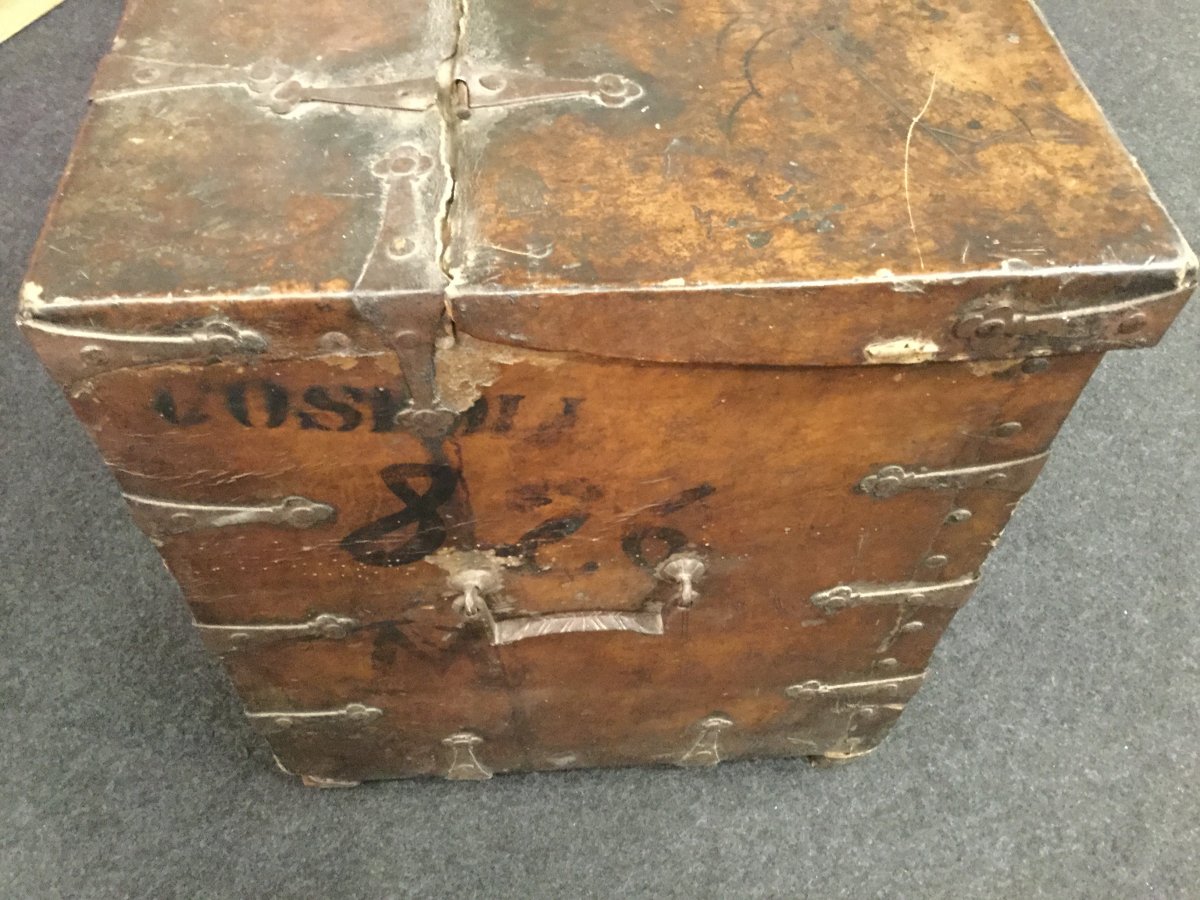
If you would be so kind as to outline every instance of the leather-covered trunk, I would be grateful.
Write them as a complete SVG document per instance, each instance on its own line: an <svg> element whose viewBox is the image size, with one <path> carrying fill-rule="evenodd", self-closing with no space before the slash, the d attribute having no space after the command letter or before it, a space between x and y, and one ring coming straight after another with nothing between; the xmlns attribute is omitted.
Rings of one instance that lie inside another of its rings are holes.
<svg viewBox="0 0 1200 900"><path fill-rule="evenodd" d="M872 2L592 3L530 0L299 0L293 3L135 0L98 75L87 120L25 285L20 323L67 394L192 607L197 625L285 768L320 786L418 774L480 779L499 772L785 756L840 762L873 750L922 681L931 655L1104 351L1156 342L1195 285L1195 259L1025 0L978 0L946 10Z"/></svg>

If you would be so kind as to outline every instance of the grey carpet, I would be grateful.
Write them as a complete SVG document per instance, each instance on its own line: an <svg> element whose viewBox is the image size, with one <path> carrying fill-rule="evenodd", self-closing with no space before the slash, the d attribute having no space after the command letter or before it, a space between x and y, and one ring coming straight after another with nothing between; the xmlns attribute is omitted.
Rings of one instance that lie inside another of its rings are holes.
<svg viewBox="0 0 1200 900"><path fill-rule="evenodd" d="M345 792L304 791L275 772L213 663L203 655L173 584L122 509L118 493L64 402L10 324L0 324L0 892L6 897L796 897L1200 897L1200 556L1196 551L1200 497L1199 302L1194 303L1159 350L1110 356L1073 414L1045 474L1010 528L975 599L959 616L935 658L933 676L880 753L851 767L823 772L786 762L725 765L711 772L624 771L499 778L482 787L429 781L396 783ZM1084 75L1187 233L1200 238L1196 95L1200 82L1200 5L1193 0L1046 0L1046 12ZM0 48L0 293L12 311L22 269L69 150L91 73L115 26L119 0L72 0Z"/></svg>

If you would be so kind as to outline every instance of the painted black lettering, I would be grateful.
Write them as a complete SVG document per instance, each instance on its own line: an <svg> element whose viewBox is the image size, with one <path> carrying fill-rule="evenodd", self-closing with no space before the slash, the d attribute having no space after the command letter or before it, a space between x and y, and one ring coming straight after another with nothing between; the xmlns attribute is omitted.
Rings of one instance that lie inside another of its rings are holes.
<svg viewBox="0 0 1200 900"><path fill-rule="evenodd" d="M404 392L395 392L385 387L374 387L366 391L352 387L346 387L342 389L350 399L356 402L367 402L371 411L372 423L371 431L377 433L388 433L396 429L396 417L409 403L409 396Z"/></svg>
<svg viewBox="0 0 1200 900"><path fill-rule="evenodd" d="M622 549L626 556L639 567L653 569L669 557L683 550L688 544L688 539L683 533L674 528L655 526L634 527L622 537Z"/></svg>
<svg viewBox="0 0 1200 900"><path fill-rule="evenodd" d="M189 408L181 413L172 392L166 389L160 389L155 395L151 404L152 408L161 418L174 425L185 427L200 424L209 420L208 414L202 410L203 399L196 400Z"/></svg>
<svg viewBox="0 0 1200 900"><path fill-rule="evenodd" d="M540 547L562 541L579 530L587 521L588 515L583 512L570 515L548 519L521 536L516 543L498 547L494 550L498 557L520 557L526 567L541 571L537 563L536 555Z"/></svg>
<svg viewBox="0 0 1200 900"><path fill-rule="evenodd" d="M501 433L511 431L514 419L525 395L501 394L499 398L499 408L496 419L492 427L492 432Z"/></svg>
<svg viewBox="0 0 1200 900"><path fill-rule="evenodd" d="M312 430L348 432L357 428L363 421L363 414L350 404L335 400L330 395L327 389L317 386L307 388L303 396L304 402L315 409L335 413L342 421L335 427L322 423L319 417L311 412L303 410L297 411L301 429ZM353 399L348 388L343 388L344 392Z"/></svg>
<svg viewBox="0 0 1200 900"><path fill-rule="evenodd" d="M467 409L462 418L465 425L463 434L472 434L481 430L485 424L488 416L489 406L487 399L481 396Z"/></svg>
<svg viewBox="0 0 1200 900"><path fill-rule="evenodd" d="M559 415L539 425L535 431L526 439L531 443L537 446L548 446L554 444L564 437L565 433L574 427L577 421L579 407L583 402L583 398L563 397L562 402L562 410Z"/></svg>
<svg viewBox="0 0 1200 900"><path fill-rule="evenodd" d="M715 493L716 488L707 482L695 487L685 490L652 508L652 511L660 515L667 515L678 511Z"/></svg>
<svg viewBox="0 0 1200 900"><path fill-rule="evenodd" d="M447 539L446 523L440 512L440 507L451 499L458 484L459 473L449 466L438 464L405 463L389 466L381 471L380 476L390 491L404 503L401 511L379 519L351 533L341 541L342 547L360 562L370 566L399 567L413 563L440 549ZM422 494L412 487L408 479L423 477L429 480L428 487ZM387 546L397 533L409 534L403 541Z"/></svg>
<svg viewBox="0 0 1200 900"><path fill-rule="evenodd" d="M288 396L285 388L273 382L263 380L252 382L239 382L229 385L226 391L226 406L233 418L245 427L254 427L255 423L248 398L251 393L257 394L261 401L266 428L277 428L286 421L288 413Z"/></svg>

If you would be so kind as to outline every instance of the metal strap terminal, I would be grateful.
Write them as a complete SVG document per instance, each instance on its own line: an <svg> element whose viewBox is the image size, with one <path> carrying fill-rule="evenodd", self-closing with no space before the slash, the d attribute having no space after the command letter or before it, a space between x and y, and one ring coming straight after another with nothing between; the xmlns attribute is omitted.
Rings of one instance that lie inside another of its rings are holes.
<svg viewBox="0 0 1200 900"><path fill-rule="evenodd" d="M978 577L970 576L951 581L938 583L868 584L853 584L841 585L813 594L809 601L826 613L859 606L892 604L952 608L958 608L965 604L978 584Z"/></svg>
<svg viewBox="0 0 1200 900"><path fill-rule="evenodd" d="M454 77L456 82L465 85L468 109L475 109L519 105L568 99L587 99L605 107L616 108L627 106L644 95L644 89L627 77L609 72L589 78L563 78L518 71L477 68L467 60L460 60L455 68Z"/></svg>
<svg viewBox="0 0 1200 900"><path fill-rule="evenodd" d="M261 726L281 730L287 730L315 725L346 724L367 724L383 716L383 711L379 708L360 703L352 703L343 707L331 709L303 711L281 711L245 712L246 717Z"/></svg>
<svg viewBox="0 0 1200 900"><path fill-rule="evenodd" d="M1154 316L1168 315L1186 299L1190 289L1169 291L1149 296L1070 309L1049 310L1028 308L1009 290L997 295L985 296L972 301L963 308L952 332L973 350L981 350L990 354L1015 353L1022 355L1041 353L1091 351L1145 346L1153 342L1151 321Z"/></svg>
<svg viewBox="0 0 1200 900"><path fill-rule="evenodd" d="M259 625L222 625L194 623L206 645L214 652L220 655L237 651L254 644L284 639L309 637L335 639L344 639L359 623L353 618L331 614L320 614L305 622L285 624Z"/></svg>
<svg viewBox="0 0 1200 900"><path fill-rule="evenodd" d="M914 695L926 676L922 673L894 678L855 682L829 683L813 680L791 685L785 689L786 696L795 700L808 700L820 698L836 699L840 702L864 702L885 703L905 700Z"/></svg>
<svg viewBox="0 0 1200 900"><path fill-rule="evenodd" d="M260 524L299 529L314 527L332 519L336 513L334 507L299 496L286 497L281 500L259 505L216 505L171 501L131 494L124 494L135 519L142 530L155 538L203 529Z"/></svg>
<svg viewBox="0 0 1200 900"><path fill-rule="evenodd" d="M1031 457L991 464L932 470L925 468L911 469L901 465L887 465L863 478L856 487L858 492L880 499L886 499L907 491L918 490L953 491L981 488L1013 493L1022 493L1030 488L1046 462L1049 453L1042 453Z"/></svg>
<svg viewBox="0 0 1200 900"><path fill-rule="evenodd" d="M196 359L221 358L241 354L247 355L260 354L267 350L267 341L260 332L242 326L222 316L214 316L192 327L166 334L118 332L69 327L27 316L21 323L23 327L55 337L55 353L62 358L67 369L66 378L71 381L118 369Z"/></svg>

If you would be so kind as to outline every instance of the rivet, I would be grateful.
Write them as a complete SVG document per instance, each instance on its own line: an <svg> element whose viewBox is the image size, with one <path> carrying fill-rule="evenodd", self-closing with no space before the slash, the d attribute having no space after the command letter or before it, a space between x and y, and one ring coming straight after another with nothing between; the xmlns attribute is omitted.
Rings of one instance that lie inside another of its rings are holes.
<svg viewBox="0 0 1200 900"><path fill-rule="evenodd" d="M996 437L1010 437L1020 432L1023 426L1019 421L1010 421L995 427L992 432Z"/></svg>
<svg viewBox="0 0 1200 900"><path fill-rule="evenodd" d="M399 349L414 349L420 347L428 341L417 332L410 330L400 330L394 333L392 340L393 346Z"/></svg>
<svg viewBox="0 0 1200 900"><path fill-rule="evenodd" d="M1035 374L1043 372L1049 368L1050 364L1048 360L1041 358L1027 359L1022 365L1022 371L1028 374Z"/></svg>
<svg viewBox="0 0 1200 900"><path fill-rule="evenodd" d="M271 64L263 59L253 64L250 70L250 77L261 82L271 77L273 73L273 68Z"/></svg>
<svg viewBox="0 0 1200 900"><path fill-rule="evenodd" d="M1008 480L1008 476L1004 473L994 473L985 478L985 485L993 485L991 486L1002 484Z"/></svg>
<svg viewBox="0 0 1200 900"><path fill-rule="evenodd" d="M609 73L601 76L597 81L597 85L602 92L609 94L616 94L622 92L623 88L623 84L621 78L614 74Z"/></svg>
<svg viewBox="0 0 1200 900"><path fill-rule="evenodd" d="M1147 323L1147 318L1144 313L1138 312L1131 315L1122 321L1118 327L1119 334L1130 334L1138 331L1145 327Z"/></svg>
<svg viewBox="0 0 1200 900"><path fill-rule="evenodd" d="M927 557L923 560L923 565L929 568L939 568L946 565L949 561L947 556L940 554L935 554Z"/></svg>
<svg viewBox="0 0 1200 900"><path fill-rule="evenodd" d="M395 157L391 160L388 167L391 173L396 174L406 174L412 172L416 167L416 161L412 156L404 155Z"/></svg>
<svg viewBox="0 0 1200 900"><path fill-rule="evenodd" d="M1006 321L999 319L989 319L982 322L977 329L978 336L982 338L993 337L1003 333L1006 327Z"/></svg>
<svg viewBox="0 0 1200 900"><path fill-rule="evenodd" d="M352 344L351 339L346 334L336 331L332 331L326 333L319 338L317 342L318 349L327 352L331 352L344 351L350 349Z"/></svg>
<svg viewBox="0 0 1200 900"><path fill-rule="evenodd" d="M965 522L971 519L974 514L968 509L961 508L951 511L946 517L945 522L955 524Z"/></svg>
<svg viewBox="0 0 1200 900"><path fill-rule="evenodd" d="M96 345L86 345L80 349L80 356L83 361L90 365L97 365L103 363L106 358L105 350L101 347Z"/></svg>
<svg viewBox="0 0 1200 900"><path fill-rule="evenodd" d="M895 669L899 664L897 659L889 657L879 660L877 664L879 668L888 669Z"/></svg>
<svg viewBox="0 0 1200 900"><path fill-rule="evenodd" d="M391 258L401 258L411 253L413 249L413 244L407 237L401 236L397 236L388 244L388 253Z"/></svg>
<svg viewBox="0 0 1200 900"><path fill-rule="evenodd" d="M904 624L899 630L903 633L914 633L923 630L925 626L923 622L918 620L914 620Z"/></svg>
<svg viewBox="0 0 1200 900"><path fill-rule="evenodd" d="M478 85L488 91L493 92L497 92L503 89L506 85L506 81L502 76L495 74L486 74L481 76L477 79Z"/></svg>

